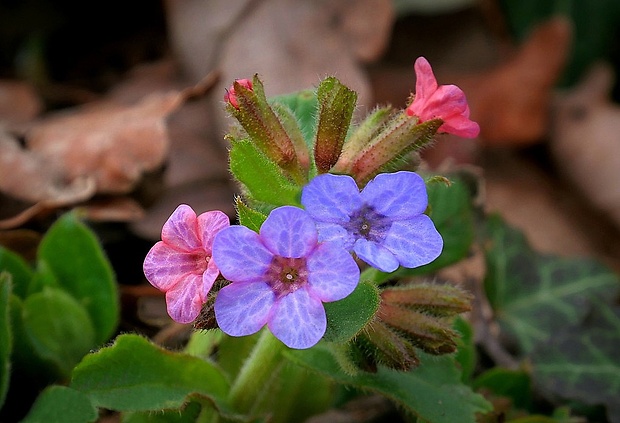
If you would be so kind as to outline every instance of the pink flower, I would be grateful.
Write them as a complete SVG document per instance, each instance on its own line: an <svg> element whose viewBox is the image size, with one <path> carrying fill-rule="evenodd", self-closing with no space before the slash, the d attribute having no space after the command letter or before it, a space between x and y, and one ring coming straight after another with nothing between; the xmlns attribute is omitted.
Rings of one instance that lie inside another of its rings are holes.
<svg viewBox="0 0 620 423"><path fill-rule="evenodd" d="M239 108L234 87L235 83L234 82L226 92L224 96L224 101L231 104L234 108L238 109ZM253 88L253 84L251 80L247 79L240 79L234 81L244 87L250 90L254 89Z"/></svg>
<svg viewBox="0 0 620 423"><path fill-rule="evenodd" d="M153 286L166 293L167 310L172 319L180 323L189 323L196 319L220 270L212 259L212 247L214 238L217 233L230 225L228 217L222 211L209 211L197 216L191 207L183 204L177 207L162 228L162 241L157 242L147 254L143 267L146 278Z"/></svg>
<svg viewBox="0 0 620 423"><path fill-rule="evenodd" d="M448 133L466 138L474 138L478 136L480 129L477 123L469 119L470 111L463 91L455 85L438 85L429 62L423 57L419 57L414 64L416 76L416 91L414 100L406 110L409 116L418 116L420 123L437 118L442 119L443 123L438 131Z"/></svg>

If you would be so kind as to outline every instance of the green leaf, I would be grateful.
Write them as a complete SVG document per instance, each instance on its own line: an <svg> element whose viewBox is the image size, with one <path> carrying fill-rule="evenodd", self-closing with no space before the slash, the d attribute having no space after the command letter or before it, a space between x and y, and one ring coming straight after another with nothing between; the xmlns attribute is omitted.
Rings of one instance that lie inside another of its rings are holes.
<svg viewBox="0 0 620 423"><path fill-rule="evenodd" d="M591 405L606 405L609 422L620 422L620 362L617 357L620 344L620 306L609 306L601 301L595 304L590 315L579 325L555 333L548 341L534 350L531 355L534 381L544 394L554 399L572 400Z"/></svg>
<svg viewBox="0 0 620 423"><path fill-rule="evenodd" d="M154 345L144 338L136 335L120 335L112 346L104 348L97 352L87 355L74 370L70 386L88 395L96 406L121 411L143 411L180 408L187 400L188 396L195 394L206 396L221 410L228 410L227 396L229 389L229 382L220 369L208 362L193 356L164 350Z"/></svg>
<svg viewBox="0 0 620 423"><path fill-rule="evenodd" d="M22 315L24 331L36 354L45 361L51 363L57 370L62 377L69 377L73 368L91 348L95 347L95 332L90 318L86 310L73 297L61 290L52 288L45 288L44 290L28 297L23 303Z"/></svg>
<svg viewBox="0 0 620 423"><path fill-rule="evenodd" d="M106 341L114 334L119 318L119 309L118 290L111 266L106 257L94 234L72 213L68 213L55 222L44 237L39 247L38 255L39 261L44 262L56 277L59 284L85 307L91 318L95 328L95 343L100 344Z"/></svg>
<svg viewBox="0 0 620 423"><path fill-rule="evenodd" d="M620 288L620 282L615 274L605 266L591 259L579 258L566 258L539 254L531 250L521 233L505 224L497 215L488 219L487 226L488 239L486 255L487 269L485 280L485 290L503 332L517 342L521 352L528 353L539 343L546 342L554 334L571 325L578 324L592 308L592 300L598 298L614 298Z"/></svg>
<svg viewBox="0 0 620 423"><path fill-rule="evenodd" d="M318 102L316 92L312 90L304 90L294 93L272 97L269 101L279 103L289 108L296 117L299 123L300 127L308 148L313 148L317 125L316 123L317 119Z"/></svg>
<svg viewBox="0 0 620 423"><path fill-rule="evenodd" d="M381 394L392 400L424 421L432 423L475 423L475 414L491 411L492 407L483 397L475 393L467 386L461 383L460 373L453 358L449 356L434 357L420 352L421 365L415 369L408 372L402 372L379 366L376 373L360 372L355 375L346 374L340 367L334 358L324 346L320 345L309 350L289 351L285 354L293 361L319 372L339 383L373 391Z"/></svg>
<svg viewBox="0 0 620 423"><path fill-rule="evenodd" d="M342 151L342 147L348 132L357 98L357 94L334 77L329 77L322 80L317 90L317 97L319 105L317 133L314 149L315 161L319 173L324 173L330 170L336 162Z"/></svg>
<svg viewBox="0 0 620 423"><path fill-rule="evenodd" d="M98 419L98 412L95 406L92 405L87 395L73 389L63 386L48 386L39 396L28 414L20 423L82 423L93 422Z"/></svg>
<svg viewBox="0 0 620 423"><path fill-rule="evenodd" d="M201 411L201 404L195 401L191 401L180 409L159 411L135 412L124 413L122 417L122 423L196 423Z"/></svg>
<svg viewBox="0 0 620 423"><path fill-rule="evenodd" d="M370 321L374 316L380 304L380 298L378 290L375 285L365 282L360 282L354 291L347 297L338 301L324 304L327 316L327 328L323 339L329 342L347 342L357 335Z"/></svg>
<svg viewBox="0 0 620 423"><path fill-rule="evenodd" d="M530 410L532 401L532 385L530 377L525 371L519 370L511 370L497 367L489 370L483 373L473 382L472 387L476 390L486 389L497 395L510 398L515 407Z"/></svg>
<svg viewBox="0 0 620 423"><path fill-rule="evenodd" d="M239 224L245 226L254 231L258 233L267 216L259 211L253 209L248 206L244 203L240 197L235 197L235 205L237 212L238 216Z"/></svg>
<svg viewBox="0 0 620 423"><path fill-rule="evenodd" d="M459 315L454 322L453 327L460 335L457 341L457 351L454 358L461 367L462 377L462 381L465 383L470 380L474 372L476 366L477 360L476 348L473 329L470 323Z"/></svg>
<svg viewBox="0 0 620 423"><path fill-rule="evenodd" d="M11 292L11 274L4 272L0 272L0 410L4 403L9 386L10 381L11 365L10 357L12 350L12 335L9 309Z"/></svg>
<svg viewBox="0 0 620 423"><path fill-rule="evenodd" d="M301 187L297 186L286 177L278 166L264 155L250 140L240 140L233 142L230 152L230 165L231 171L237 180L241 182L247 189L252 199L270 204L274 206L289 205L300 206Z"/></svg>
<svg viewBox="0 0 620 423"><path fill-rule="evenodd" d="M23 298L27 295L28 287L33 276L33 271L27 263L20 256L1 246L0 247L0 272L6 271L11 274L13 287L13 293Z"/></svg>

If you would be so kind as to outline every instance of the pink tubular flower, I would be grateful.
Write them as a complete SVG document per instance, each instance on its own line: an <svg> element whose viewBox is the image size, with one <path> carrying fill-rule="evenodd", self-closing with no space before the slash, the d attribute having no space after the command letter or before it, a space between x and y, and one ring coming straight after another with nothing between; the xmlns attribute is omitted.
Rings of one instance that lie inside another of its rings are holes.
<svg viewBox="0 0 620 423"><path fill-rule="evenodd" d="M480 129L477 123L469 119L470 112L464 92L455 85L443 85L439 86L429 63L424 57L419 57L414 64L416 76L416 91L414 100L408 107L406 111L409 116L418 116L420 123L437 118L442 119L443 123L438 131L448 133L466 138L474 138L478 136Z"/></svg>
<svg viewBox="0 0 620 423"><path fill-rule="evenodd" d="M239 108L237 100L234 86L235 84L233 83L226 92L224 96L224 101L231 104L234 108L238 109ZM247 79L240 79L234 81L247 89L252 90L253 88L253 84L251 80Z"/></svg>
<svg viewBox="0 0 620 423"><path fill-rule="evenodd" d="M228 217L222 211L209 211L197 216L192 208L184 204L177 207L162 228L162 241L157 242L148 253L143 264L144 275L153 286L166 293L167 310L172 319L180 323L190 323L198 316L210 290L219 273L219 269L211 258L213 241L217 233L230 225Z"/></svg>

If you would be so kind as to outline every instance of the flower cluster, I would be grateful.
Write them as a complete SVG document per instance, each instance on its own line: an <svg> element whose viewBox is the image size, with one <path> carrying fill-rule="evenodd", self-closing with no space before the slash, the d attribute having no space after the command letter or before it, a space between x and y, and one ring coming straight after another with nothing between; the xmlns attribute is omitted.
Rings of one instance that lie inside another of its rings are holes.
<svg viewBox="0 0 620 423"><path fill-rule="evenodd" d="M213 308L218 327L229 336L243 336L255 333L265 326L288 347L300 349L314 346L326 333L327 317L323 303L344 299L357 288L361 272L356 258L384 272L392 272L401 267L412 268L428 264L442 253L443 239L426 213L428 202L425 183L420 175L412 171L383 172L385 164L417 146L417 138L432 136L437 130L467 137L476 137L480 128L469 119L469 110L463 92L455 86L438 86L428 62L421 57L415 64L417 78L415 98L403 113L393 119L381 111L364 125L347 147L347 154L342 153L356 96L332 77L318 89L319 115L313 168L307 164L311 154L292 116L282 108L271 108L259 79L235 81L224 97L230 111L238 120L255 147L236 151L262 157L256 160L243 156L248 163L267 164L264 173L286 185L285 194L298 189L283 202L269 193L270 188L255 191L257 204L271 204L271 212L266 216L258 209L252 211L258 232L242 225L230 225L228 217L220 211L211 211L198 215L187 205L178 206L163 227L162 238L149 252L144 262L144 273L151 284L165 293L168 313L177 322L190 323L198 317L207 300L215 295ZM247 181L254 190L255 181L238 177L231 160L231 168L242 184ZM214 283L219 277L223 287L210 295ZM252 189L248 189L247 196L252 200ZM245 178L254 171L240 173Z"/></svg>

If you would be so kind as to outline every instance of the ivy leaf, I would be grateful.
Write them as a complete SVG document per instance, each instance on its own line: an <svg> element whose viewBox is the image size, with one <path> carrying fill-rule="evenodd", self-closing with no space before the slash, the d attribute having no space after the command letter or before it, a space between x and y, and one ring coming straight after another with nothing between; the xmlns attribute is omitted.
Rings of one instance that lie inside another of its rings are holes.
<svg viewBox="0 0 620 423"><path fill-rule="evenodd" d="M70 386L88 395L95 406L121 411L143 411L169 409L178 409L185 403L190 395L201 395L207 397L222 411L229 410L227 399L229 383L222 371L213 364L196 357L185 354L171 352L157 347L144 338L136 335L120 335L112 345L86 356L74 370Z"/></svg>
<svg viewBox="0 0 620 423"><path fill-rule="evenodd" d="M118 291L112 268L94 234L78 219L74 213L67 213L52 225L42 240L38 252L38 258L52 272L60 286L68 292L86 308L94 325L96 344L100 344L108 340L115 331L119 318L119 308Z"/></svg>
<svg viewBox="0 0 620 423"><path fill-rule="evenodd" d="M253 200L267 203L274 206L289 205L300 205L301 188L293 183L284 175L279 166L262 153L255 144L248 140L233 141L230 153L230 168L235 178L245 186Z"/></svg>
<svg viewBox="0 0 620 423"><path fill-rule="evenodd" d="M358 334L374 316L380 304L380 298L378 290L374 285L362 281L351 294L345 298L336 302L324 303L327 316L327 328L323 339L329 342L346 342L350 340Z"/></svg>
<svg viewBox="0 0 620 423"><path fill-rule="evenodd" d="M491 411L492 407L482 396L475 393L461 382L461 375L453 358L449 356L433 356L420 352L421 365L407 373L379 366L376 373L360 372L354 375L345 373L325 346L320 345L308 350L287 351L286 355L293 361L316 371L339 383L373 391L384 395L424 421L432 423L475 423L475 414Z"/></svg>
<svg viewBox="0 0 620 423"><path fill-rule="evenodd" d="M11 274L13 289L12 287L13 294L17 295L23 299L27 294L29 284L33 276L33 271L27 263L20 256L1 246L0 247L0 272L5 271Z"/></svg>
<svg viewBox="0 0 620 423"><path fill-rule="evenodd" d="M20 423L84 423L95 422L98 418L98 411L92 404L88 396L76 390L63 386L54 385L48 387L39 395L28 414Z"/></svg>
<svg viewBox="0 0 620 423"><path fill-rule="evenodd" d="M613 298L619 292L620 284L617 275L603 265L590 259L580 258L567 258L538 254L531 249L520 232L506 225L497 215L488 219L487 228L489 241L486 253L487 271L485 282L485 289L498 321L504 333L517 343L522 353L526 354L532 351L537 344L547 342L552 335L571 325L578 324L591 310L593 300L597 298Z"/></svg>
<svg viewBox="0 0 620 423"><path fill-rule="evenodd" d="M11 277L9 273L4 272L0 272L0 410L4 403L9 387L11 370L11 363L10 358L12 350L12 333L11 329L9 308L11 292Z"/></svg>
<svg viewBox="0 0 620 423"><path fill-rule="evenodd" d="M618 361L618 350L620 346L620 307L599 302L582 324L557 333L547 342L534 350L531 355L534 381L542 391L553 398L577 401L590 405L606 405L609 422L620 423L620 361Z"/></svg>

